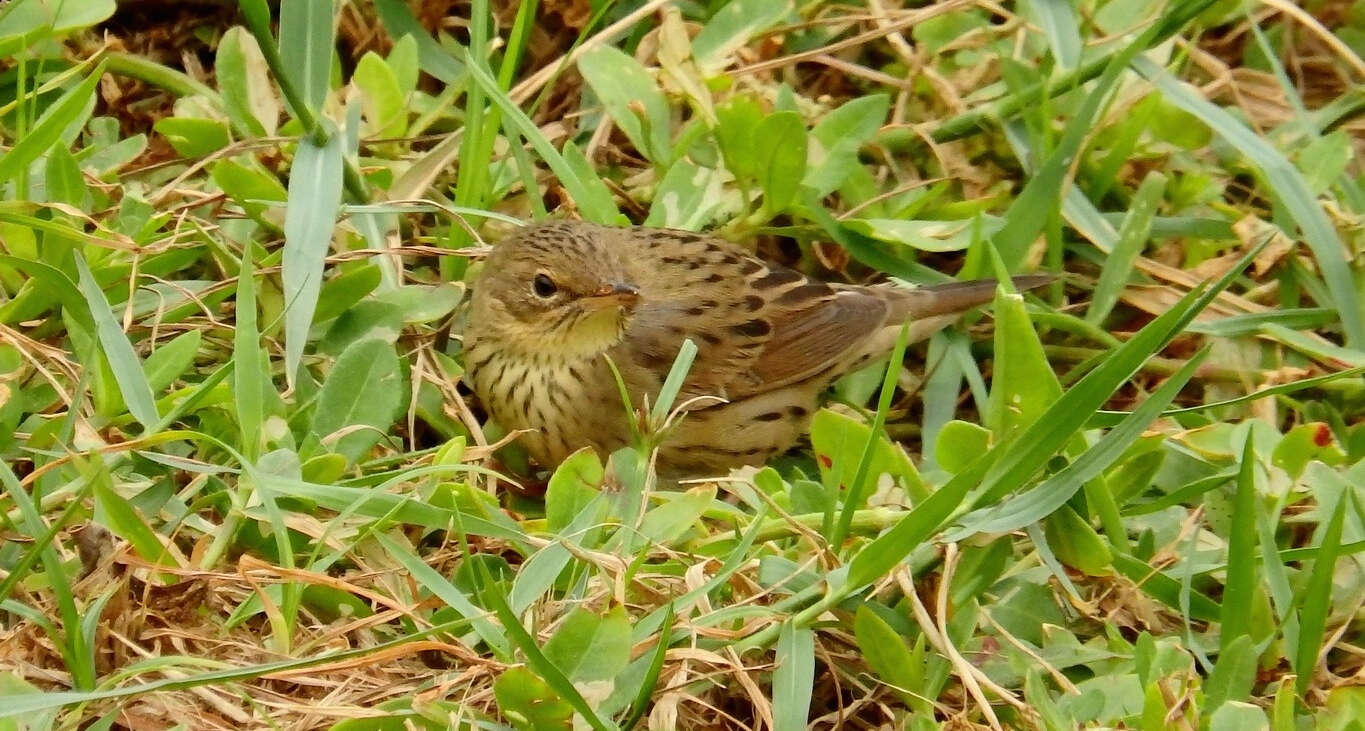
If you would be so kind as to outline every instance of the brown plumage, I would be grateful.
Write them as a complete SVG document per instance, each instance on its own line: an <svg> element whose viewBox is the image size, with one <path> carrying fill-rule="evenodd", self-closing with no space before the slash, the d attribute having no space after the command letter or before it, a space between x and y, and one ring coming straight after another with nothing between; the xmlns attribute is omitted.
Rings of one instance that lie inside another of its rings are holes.
<svg viewBox="0 0 1365 731"><path fill-rule="evenodd" d="M992 299L996 282L988 280L919 288L828 284L764 262L725 240L684 231L613 227L561 221L527 227L494 248L475 287L464 341L469 382L493 417L505 428L533 430L521 439L537 462L550 467L584 445L605 454L626 444L631 432L605 354L616 364L636 405L657 393L684 339L693 339L699 350L677 403L691 402L689 412L660 448L659 468L671 474L717 474L739 465L760 464L791 447L806 430L820 394L834 379L891 350L903 322L911 322L911 341L924 339L968 309ZM1048 277L1019 277L1015 284L1026 289L1046 282Z"/></svg>

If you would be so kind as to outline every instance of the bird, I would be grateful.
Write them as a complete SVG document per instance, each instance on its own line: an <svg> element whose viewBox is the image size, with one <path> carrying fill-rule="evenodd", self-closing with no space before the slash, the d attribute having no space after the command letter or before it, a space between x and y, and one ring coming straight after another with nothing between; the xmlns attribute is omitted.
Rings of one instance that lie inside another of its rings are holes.
<svg viewBox="0 0 1365 731"><path fill-rule="evenodd" d="M604 456L631 443L631 422L609 360L618 370L632 404L656 396L685 340L692 339L698 351L675 403L688 405L684 414L664 435L655 459L659 475L721 476L742 465L760 466L794 446L806 433L822 392L837 378L889 353L906 322L911 343L928 337L967 310L993 299L996 280L980 280L921 287L828 283L765 261L726 239L683 230L610 226L574 221L554 221L528 225L492 247L473 283L463 341L465 378L487 413L506 430L525 430L519 439L535 462L549 469L582 447L591 447ZM1026 275L1013 278L1015 286L1025 290L1051 281L1047 275Z"/></svg>

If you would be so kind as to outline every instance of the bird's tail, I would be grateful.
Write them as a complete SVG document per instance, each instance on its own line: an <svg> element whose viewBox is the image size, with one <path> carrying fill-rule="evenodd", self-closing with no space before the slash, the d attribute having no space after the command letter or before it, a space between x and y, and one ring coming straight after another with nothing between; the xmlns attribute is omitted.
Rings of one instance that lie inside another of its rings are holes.
<svg viewBox="0 0 1365 731"><path fill-rule="evenodd" d="M918 319L959 313L992 300L997 286L997 279L983 279L963 282L956 282L899 290L895 299L901 310L893 320ZM1023 275L1011 278L1014 287L1021 291L1037 288L1054 281L1051 275Z"/></svg>

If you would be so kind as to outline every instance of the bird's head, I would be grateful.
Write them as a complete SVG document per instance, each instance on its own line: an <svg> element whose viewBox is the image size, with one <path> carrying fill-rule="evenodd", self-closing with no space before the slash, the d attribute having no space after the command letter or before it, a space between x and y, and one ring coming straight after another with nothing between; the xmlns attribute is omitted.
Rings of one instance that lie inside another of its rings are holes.
<svg viewBox="0 0 1365 731"><path fill-rule="evenodd" d="M607 245L597 227L584 224L553 223L527 227L493 248L473 289L469 328L502 347L528 351L587 354L602 352L619 342L626 326L640 299L640 293L618 251Z"/></svg>

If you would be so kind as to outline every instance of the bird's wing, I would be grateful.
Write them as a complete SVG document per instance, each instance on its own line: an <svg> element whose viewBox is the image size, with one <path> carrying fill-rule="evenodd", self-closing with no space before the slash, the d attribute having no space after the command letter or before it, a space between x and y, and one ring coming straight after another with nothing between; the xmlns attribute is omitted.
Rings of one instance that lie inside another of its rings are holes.
<svg viewBox="0 0 1365 731"><path fill-rule="evenodd" d="M806 301L798 301L783 307L775 307L771 319L772 331L751 366L752 378L743 379L755 384L753 394L799 382L828 370L866 343L886 322L888 308L885 301L868 293L850 290L833 290L823 295L812 290ZM791 290L790 295L798 295L802 288Z"/></svg>
<svg viewBox="0 0 1365 731"><path fill-rule="evenodd" d="M665 232L635 244L634 259L645 296L614 358L623 358L630 365L622 371L632 392L657 392L683 340L691 338L699 349L680 396L681 400L714 395L730 400L747 397L808 378L835 365L845 353L868 339L886 320L889 307L884 299L864 289L840 288L809 279L794 270L768 265L726 241L682 232ZM695 408L708 405L703 399Z"/></svg>

